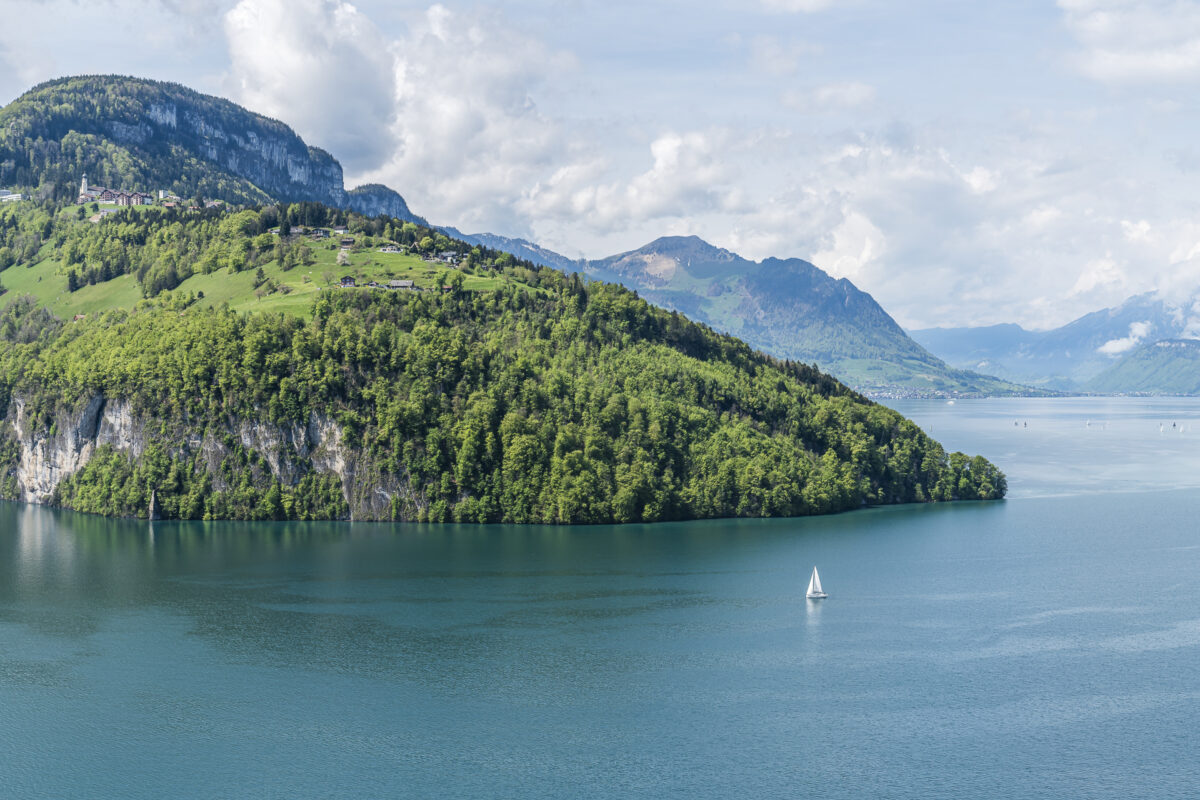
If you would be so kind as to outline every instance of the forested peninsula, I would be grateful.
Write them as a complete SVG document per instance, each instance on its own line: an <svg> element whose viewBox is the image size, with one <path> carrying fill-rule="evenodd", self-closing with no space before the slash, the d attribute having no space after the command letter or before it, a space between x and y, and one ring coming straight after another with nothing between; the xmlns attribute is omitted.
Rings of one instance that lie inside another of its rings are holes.
<svg viewBox="0 0 1200 800"><path fill-rule="evenodd" d="M656 308L622 287L587 280L452 240L424 226L385 217L369 218L311 203L240 208L124 208L97 220L92 207L17 203L0 210L0 278L8 291L0 301L0 496L104 514L192 519L354 519L545 523L592 523L819 514L876 504L999 498L1005 493L1005 476L983 458L949 453L898 413L867 400L810 366L774 359L676 314Z"/></svg>

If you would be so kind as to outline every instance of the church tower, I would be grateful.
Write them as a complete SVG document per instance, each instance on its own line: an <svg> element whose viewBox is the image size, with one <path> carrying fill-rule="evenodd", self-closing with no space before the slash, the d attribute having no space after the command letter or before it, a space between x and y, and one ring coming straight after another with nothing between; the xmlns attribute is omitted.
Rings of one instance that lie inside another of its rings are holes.
<svg viewBox="0 0 1200 800"><path fill-rule="evenodd" d="M80 192L80 196L85 197L88 192L86 173L84 173L82 179Z"/></svg>

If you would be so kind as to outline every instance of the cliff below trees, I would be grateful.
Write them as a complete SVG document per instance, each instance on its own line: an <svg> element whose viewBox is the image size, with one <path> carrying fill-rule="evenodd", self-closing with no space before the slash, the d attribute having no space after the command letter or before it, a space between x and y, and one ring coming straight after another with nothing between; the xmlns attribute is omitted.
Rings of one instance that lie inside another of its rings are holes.
<svg viewBox="0 0 1200 800"><path fill-rule="evenodd" d="M0 315L0 495L104 514L148 516L153 498L157 514L165 518L450 520L478 522L605 523L739 516L787 516L835 512L872 504L1003 497L1005 476L983 458L949 454L898 413L869 402L808 366L775 361L734 340L648 305L620 287L585 283L553 271L516 266L491 291L403 292L327 289L315 299L310 318L201 308L169 293L138 306L64 324L28 300L11 301Z"/></svg>

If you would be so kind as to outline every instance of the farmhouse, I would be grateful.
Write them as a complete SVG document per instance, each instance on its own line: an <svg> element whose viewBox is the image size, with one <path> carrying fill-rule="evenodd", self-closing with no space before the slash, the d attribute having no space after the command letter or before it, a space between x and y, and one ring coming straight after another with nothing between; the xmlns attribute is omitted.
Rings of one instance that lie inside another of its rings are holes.
<svg viewBox="0 0 1200 800"><path fill-rule="evenodd" d="M356 286L356 282L354 276L343 276L340 282L340 286L344 288L352 288Z"/></svg>

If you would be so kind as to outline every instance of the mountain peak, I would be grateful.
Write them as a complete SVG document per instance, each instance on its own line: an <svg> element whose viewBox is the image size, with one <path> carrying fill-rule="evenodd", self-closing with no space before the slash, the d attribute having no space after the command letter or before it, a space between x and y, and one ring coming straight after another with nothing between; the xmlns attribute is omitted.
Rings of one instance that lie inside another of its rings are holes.
<svg viewBox="0 0 1200 800"><path fill-rule="evenodd" d="M718 248L695 235L686 236L667 236L661 237L640 248L624 255L648 255L667 256L683 261L689 260L705 262L728 262L745 260L736 254L722 248Z"/></svg>

